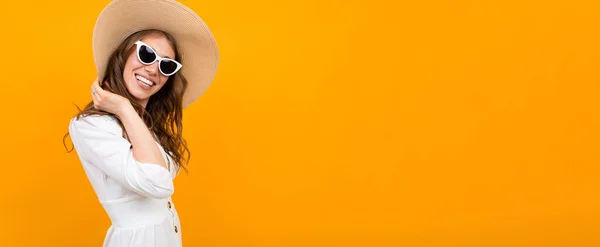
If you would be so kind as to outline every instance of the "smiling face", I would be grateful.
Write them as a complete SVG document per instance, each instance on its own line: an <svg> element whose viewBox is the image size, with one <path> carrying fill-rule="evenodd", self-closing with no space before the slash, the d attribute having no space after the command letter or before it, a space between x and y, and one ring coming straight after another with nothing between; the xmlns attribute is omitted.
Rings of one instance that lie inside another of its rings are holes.
<svg viewBox="0 0 600 247"><path fill-rule="evenodd" d="M149 65L142 64L139 60L136 53L136 47L134 44L133 51L127 58L123 72L123 77L128 91L136 100L139 103L145 107L147 104L150 97L161 89L167 81L169 77L163 75L159 70L157 61ZM149 46L161 57L173 58L176 56L172 45L166 37L160 34L152 34L140 39Z"/></svg>

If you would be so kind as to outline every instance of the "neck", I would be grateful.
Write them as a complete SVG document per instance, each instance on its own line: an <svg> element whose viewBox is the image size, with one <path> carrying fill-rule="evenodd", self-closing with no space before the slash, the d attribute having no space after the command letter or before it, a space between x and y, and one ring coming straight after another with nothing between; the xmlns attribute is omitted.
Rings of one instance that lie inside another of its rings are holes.
<svg viewBox="0 0 600 247"><path fill-rule="evenodd" d="M146 100L137 100L137 104L138 103L144 107L145 108L146 108L148 101L148 99L144 99Z"/></svg>

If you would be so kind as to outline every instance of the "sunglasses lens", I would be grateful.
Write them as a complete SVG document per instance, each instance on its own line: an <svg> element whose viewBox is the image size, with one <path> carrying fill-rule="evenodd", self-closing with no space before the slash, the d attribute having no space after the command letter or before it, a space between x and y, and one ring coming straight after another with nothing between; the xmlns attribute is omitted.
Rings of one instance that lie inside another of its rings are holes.
<svg viewBox="0 0 600 247"><path fill-rule="evenodd" d="M164 60L160 62L160 70L165 74L172 74L177 69L177 65L175 62L171 61Z"/></svg>
<svg viewBox="0 0 600 247"><path fill-rule="evenodd" d="M142 62L148 64L154 62L155 58L156 60L156 55L152 50L152 49L147 46L143 45L142 45L139 50L139 57L141 61Z"/></svg>

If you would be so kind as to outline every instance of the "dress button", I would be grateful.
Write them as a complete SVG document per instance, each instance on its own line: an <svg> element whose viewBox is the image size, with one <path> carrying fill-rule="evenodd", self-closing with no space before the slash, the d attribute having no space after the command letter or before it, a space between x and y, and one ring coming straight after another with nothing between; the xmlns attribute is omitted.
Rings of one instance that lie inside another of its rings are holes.
<svg viewBox="0 0 600 247"><path fill-rule="evenodd" d="M174 229L177 234L178 230L177 226L174 226Z"/></svg>
<svg viewBox="0 0 600 247"><path fill-rule="evenodd" d="M171 207L171 203L169 201L168 203L168 207L170 210Z"/></svg>

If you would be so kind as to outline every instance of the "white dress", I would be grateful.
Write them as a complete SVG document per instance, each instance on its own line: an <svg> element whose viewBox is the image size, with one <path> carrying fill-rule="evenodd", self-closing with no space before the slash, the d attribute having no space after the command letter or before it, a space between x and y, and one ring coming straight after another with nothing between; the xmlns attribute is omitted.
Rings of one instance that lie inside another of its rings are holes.
<svg viewBox="0 0 600 247"><path fill-rule="evenodd" d="M72 118L69 125L69 132L76 151L83 166L85 172L103 207L110 218L112 223L106 234L103 247L182 247L180 223L174 204L171 199L174 189L173 180L177 174L174 163L157 142L165 160L171 160L171 165L168 170L156 164L138 162L134 158L130 142L122 136L122 129L114 116L86 116L79 119Z"/></svg>

